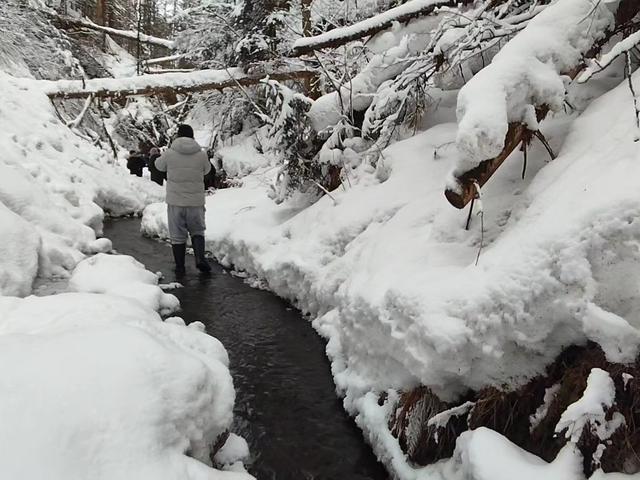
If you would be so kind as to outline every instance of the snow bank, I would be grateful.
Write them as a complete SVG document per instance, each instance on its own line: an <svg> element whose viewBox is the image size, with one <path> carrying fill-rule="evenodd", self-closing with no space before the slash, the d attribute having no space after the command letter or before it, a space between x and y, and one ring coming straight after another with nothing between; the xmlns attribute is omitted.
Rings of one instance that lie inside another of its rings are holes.
<svg viewBox="0 0 640 480"><path fill-rule="evenodd" d="M223 146L216 152L220 157L223 168L229 177L242 177L270 164L270 160L267 156L257 153L253 141L247 139L234 145Z"/></svg>
<svg viewBox="0 0 640 480"><path fill-rule="evenodd" d="M0 257L3 261L0 271L0 292L9 295L26 295L30 292L32 283L37 273L41 242L40 236L32 225L10 210L0 202L0 225L2 225L2 240L0 244Z"/></svg>
<svg viewBox="0 0 640 480"><path fill-rule="evenodd" d="M394 391L427 385L444 400L453 400L468 390L507 384L515 388L541 372L567 345L598 341L611 361L634 358L638 354L640 259L640 200L636 192L640 166L633 111L625 84L597 99L578 119L555 120L543 129L554 147L564 140L558 159L548 165L545 149L535 144L530 151L527 180L521 181L521 162L509 159L484 190L484 232L475 217L470 231L463 230L466 216L451 208L442 196L441 182L458 158L455 123L442 124L387 149L377 171L365 164L349 172L351 187L337 190L310 207L292 200L278 206L266 198L265 170L246 177L241 188L222 190L207 199L208 247L220 261L264 279L271 290L293 301L316 318L312 324L328 340L327 351L338 390L378 454L402 479L418 479L421 471L410 466L388 429L388 414L393 407ZM162 204L146 209L144 223L147 233L167 236ZM392 392L385 406L378 406L379 392ZM474 266L482 240L483 246L478 266Z"/></svg>
<svg viewBox="0 0 640 480"><path fill-rule="evenodd" d="M459 437L453 459L447 463L442 473L442 477L451 480L510 480L516 477L523 480L537 480L543 478L547 480L583 480L581 455L575 449L574 445L569 445L564 448L553 462L548 463L533 455L519 448L497 433L484 427L470 432L465 432Z"/></svg>
<svg viewBox="0 0 640 480"><path fill-rule="evenodd" d="M44 478L66 480L93 478L98 479L251 479L249 475L220 472L207 467L209 447L231 424L234 393L226 352L218 341L202 332L201 325L186 326L177 320L163 322L155 312L136 300L107 294L68 293L53 296L24 298L0 297L0 415L4 421L0 437L0 464L3 477L15 479Z"/></svg>
<svg viewBox="0 0 640 480"><path fill-rule="evenodd" d="M37 273L43 276L66 276L86 254L109 250L110 246L103 240L96 241L96 235L101 235L103 210L117 215L140 211L149 203L163 198L162 189L153 183L129 176L127 170L112 165L107 154L71 132L56 116L47 97L30 89L20 80L0 72L0 148L4 154L0 158L0 211L7 229L7 237L2 246L5 260L0 271L0 294L21 295L27 294ZM39 258L39 265L35 269L32 259Z"/></svg>
<svg viewBox="0 0 640 480"><path fill-rule="evenodd" d="M538 129L533 107L545 105L556 111L561 110L565 97L565 86L562 74L566 74L580 64L582 57L614 24L615 18L610 8L617 8L619 2L600 2L595 5L591 0L561 0L547 8L530 21L526 28L500 50L489 66L481 71L461 89L458 100L459 129L456 141L461 155L453 173L460 174L472 169L482 161L495 157L502 151L509 122L521 122L529 125L532 130Z"/></svg>
<svg viewBox="0 0 640 480"><path fill-rule="evenodd" d="M143 265L130 256L116 255L107 255L101 253L80 262L74 271L69 281L69 287L71 291L95 293L104 293L136 299L149 308L165 315L179 310L179 300L173 295L164 293L158 285L159 279L157 275L145 269Z"/></svg>
<svg viewBox="0 0 640 480"><path fill-rule="evenodd" d="M71 131L56 114L50 101L33 80L17 79L0 70L0 330L0 477L10 479L83 480L87 479L252 480L237 464L234 473L211 468L210 449L230 428L235 396L225 348L197 322L188 325L178 316L162 320L159 313L169 314L179 307L176 297L162 292L156 276L130 257L106 255L112 248L110 240L101 237L104 211L117 215L139 212L149 203L163 199L163 189L152 183L132 176L89 141ZM55 41L55 28L31 21L39 15L12 2L0 4L0 24L10 31L0 39L0 67L25 76L56 78L74 62L72 55ZM70 277L71 292L44 297L27 296L36 277ZM227 460L239 460L243 453L241 440L236 439L227 450ZM68 59L69 65L52 68L60 58ZM16 38L24 44L24 51L16 47Z"/></svg>
<svg viewBox="0 0 640 480"><path fill-rule="evenodd" d="M219 465L231 464L233 471L225 472L211 468L210 450L231 427L235 397L227 352L219 341L206 333L203 323L195 322L188 325L179 317L170 317L163 321L158 313L166 314L176 310L180 304L173 295L165 294L157 284L159 278L131 257L100 253L79 263L68 282L72 292L43 297L0 297L0 416L3 420L0 436L0 474L3 478L22 479L46 478L63 480L84 479L251 480L240 462L249 455L246 441L232 435L216 458Z"/></svg>

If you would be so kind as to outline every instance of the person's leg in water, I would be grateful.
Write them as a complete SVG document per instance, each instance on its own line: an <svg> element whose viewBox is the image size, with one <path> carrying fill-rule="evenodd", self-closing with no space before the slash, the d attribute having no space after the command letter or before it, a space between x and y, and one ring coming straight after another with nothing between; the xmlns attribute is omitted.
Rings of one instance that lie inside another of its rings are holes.
<svg viewBox="0 0 640 480"><path fill-rule="evenodd" d="M169 205L167 207L169 234L171 242L175 265L175 273L178 278L182 276L186 273L185 264L186 246L187 234L186 207L182 207Z"/></svg>
<svg viewBox="0 0 640 480"><path fill-rule="evenodd" d="M194 252L196 266L201 272L206 273L211 272L211 267L205 256L205 239L204 235L206 227L205 218L205 206L200 207L188 207L189 209L186 216L187 220L187 228L191 237L191 241Z"/></svg>

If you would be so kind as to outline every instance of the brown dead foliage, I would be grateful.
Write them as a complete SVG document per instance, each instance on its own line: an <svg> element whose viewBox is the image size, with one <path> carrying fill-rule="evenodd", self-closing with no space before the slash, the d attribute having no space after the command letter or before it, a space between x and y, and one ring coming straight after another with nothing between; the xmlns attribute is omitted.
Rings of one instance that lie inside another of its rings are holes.
<svg viewBox="0 0 640 480"><path fill-rule="evenodd" d="M552 461L567 441L563 433L555 434L555 428L562 414L569 405L581 398L589 375L593 368L600 368L609 372L616 389L616 403L607 413L607 421L618 411L625 417L626 424L619 428L610 439L598 465L593 460L596 449L601 441L586 428L578 444L584 458L584 473L589 476L599 466L606 472L634 473L640 470L640 366L638 359L633 365L614 364L607 361L603 352L598 345L590 343L585 346L573 346L566 349L547 369L545 374L534 378L525 385L515 390L502 389L492 386L469 394L457 404L470 400L476 403L469 414L451 418L446 427L439 429L437 442L435 428L427 426L428 420L436 414L457 406L440 401L436 395L426 387L420 387L402 394L398 403L395 414L389 423L390 429L411 461L419 465L424 465L452 456L457 437L466 430L484 427L497 431L522 448L548 461ZM546 389L558 384L558 391L548 406L547 415L532 430L530 418L543 403ZM623 377L625 373L634 377L625 384Z"/></svg>
<svg viewBox="0 0 640 480"><path fill-rule="evenodd" d="M428 420L437 414L455 406L443 402L429 389L425 387L419 387L414 390L402 393L395 415L389 422L389 427L398 440L403 450L413 462L422 465L432 463L442 458L448 458L453 454L456 438L467 429L465 418L452 418L445 428L440 428L436 439L436 427L427 426Z"/></svg>

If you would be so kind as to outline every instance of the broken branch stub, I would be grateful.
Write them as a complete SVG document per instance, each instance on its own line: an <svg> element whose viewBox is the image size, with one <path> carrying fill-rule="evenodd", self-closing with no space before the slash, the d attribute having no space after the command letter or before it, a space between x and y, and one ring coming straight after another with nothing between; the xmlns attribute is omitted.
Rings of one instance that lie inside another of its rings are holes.
<svg viewBox="0 0 640 480"><path fill-rule="evenodd" d="M448 188L445 191L445 195L448 201L456 208L462 209L475 198L477 192L475 184L482 188L502 164L517 147L530 136L529 131L525 125L521 123L510 123L505 139L503 150L498 156L480 163L478 166L464 173L456 178L458 189L456 190ZM549 108L545 106L536 109L536 115L539 122L547 115Z"/></svg>

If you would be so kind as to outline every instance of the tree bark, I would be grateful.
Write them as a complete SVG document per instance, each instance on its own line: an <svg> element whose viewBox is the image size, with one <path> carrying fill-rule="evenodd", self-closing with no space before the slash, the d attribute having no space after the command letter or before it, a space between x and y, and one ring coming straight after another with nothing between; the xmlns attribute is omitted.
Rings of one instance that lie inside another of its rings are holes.
<svg viewBox="0 0 640 480"><path fill-rule="evenodd" d="M107 26L107 22L106 19L108 6L107 4L107 0L96 0L96 9L95 16L97 24L104 26Z"/></svg>
<svg viewBox="0 0 640 480"><path fill-rule="evenodd" d="M445 195L448 201L456 208L462 209L476 197L476 182L480 188L485 184L515 149L521 144L527 133L527 129L525 125L520 123L511 123L505 138L505 145L503 151L496 157L485 161L473 169L455 178L457 179L459 190L445 189ZM539 121L543 119L549 111L548 107L544 106L536 110L537 116Z"/></svg>

